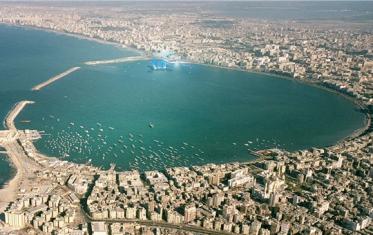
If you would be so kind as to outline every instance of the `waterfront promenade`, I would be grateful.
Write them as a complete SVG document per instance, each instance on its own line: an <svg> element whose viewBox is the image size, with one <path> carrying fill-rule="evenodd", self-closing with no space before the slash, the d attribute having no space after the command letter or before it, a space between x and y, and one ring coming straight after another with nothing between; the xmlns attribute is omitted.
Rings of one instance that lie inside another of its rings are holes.
<svg viewBox="0 0 373 235"><path fill-rule="evenodd" d="M54 82L76 71L80 69L80 67L74 67L72 68L71 68L62 73L55 76L49 79L48 80L37 85L32 88L33 91L38 91L49 85Z"/></svg>

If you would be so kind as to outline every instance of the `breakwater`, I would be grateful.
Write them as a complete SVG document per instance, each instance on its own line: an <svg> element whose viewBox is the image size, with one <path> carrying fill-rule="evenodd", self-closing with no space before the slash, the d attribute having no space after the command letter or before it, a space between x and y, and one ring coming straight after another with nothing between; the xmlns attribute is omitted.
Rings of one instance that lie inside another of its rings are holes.
<svg viewBox="0 0 373 235"><path fill-rule="evenodd" d="M130 57L126 57L114 59L106 60L88 61L83 64L89 65L93 65L108 64L123 63L125 62L138 61L150 59L150 57L144 56L134 56Z"/></svg>
<svg viewBox="0 0 373 235"><path fill-rule="evenodd" d="M35 103L32 101L22 101L18 103L13 107L13 108L8 114L5 119L4 124L5 122L5 127L9 130L16 130L16 128L14 122L15 119L18 115L23 109L26 105Z"/></svg>
<svg viewBox="0 0 373 235"><path fill-rule="evenodd" d="M49 85L54 82L76 71L80 69L80 67L74 67L72 68L71 68L62 73L55 76L49 79L48 80L37 85L32 88L33 91L38 91Z"/></svg>

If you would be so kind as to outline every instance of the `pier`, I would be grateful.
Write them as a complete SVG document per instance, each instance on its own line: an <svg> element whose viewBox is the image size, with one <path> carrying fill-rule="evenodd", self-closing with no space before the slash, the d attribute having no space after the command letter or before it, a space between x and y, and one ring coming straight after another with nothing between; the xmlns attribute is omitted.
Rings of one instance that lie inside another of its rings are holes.
<svg viewBox="0 0 373 235"><path fill-rule="evenodd" d="M144 56L134 56L130 57L126 57L114 59L106 60L88 61L83 64L89 65L93 65L108 64L123 63L125 62L138 61L150 59L150 57Z"/></svg>
<svg viewBox="0 0 373 235"><path fill-rule="evenodd" d="M38 91L49 85L54 82L76 71L80 69L80 67L74 67L72 68L71 68L62 73L55 76L49 79L48 80L37 85L32 88L33 91Z"/></svg>

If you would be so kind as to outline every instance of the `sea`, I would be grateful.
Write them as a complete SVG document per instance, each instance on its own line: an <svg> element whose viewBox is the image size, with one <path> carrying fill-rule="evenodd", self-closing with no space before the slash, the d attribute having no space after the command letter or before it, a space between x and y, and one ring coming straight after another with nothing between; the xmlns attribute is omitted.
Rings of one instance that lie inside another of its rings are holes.
<svg viewBox="0 0 373 235"><path fill-rule="evenodd" d="M0 188L6 183L14 176L15 172L15 171L12 167L12 165L6 155L7 154L4 154L0 153L0 173L1 171L0 178Z"/></svg>
<svg viewBox="0 0 373 235"><path fill-rule="evenodd" d="M84 61L108 59L137 55L137 51L95 41L29 28L0 25L0 116L2 120L16 102L23 100L33 100L36 104L28 105L16 119L16 126L20 129L36 129L43 132L42 138L35 143L39 151L47 155L78 163L87 163L106 168L113 162L119 170L138 169L142 171L160 169L168 167L199 165L209 163L221 163L235 161L248 161L254 159L249 151L270 148L279 148L293 151L313 147L325 147L336 143L364 125L365 116L353 102L338 94L299 82L265 74L245 72L192 64L179 64L166 71L152 71L149 67L150 61L139 61L116 64L91 66L83 65ZM37 92L30 90L33 86L74 66L81 66L81 69ZM0 156L0 172L4 173L0 179L0 185L8 180L14 173L7 160Z"/></svg>

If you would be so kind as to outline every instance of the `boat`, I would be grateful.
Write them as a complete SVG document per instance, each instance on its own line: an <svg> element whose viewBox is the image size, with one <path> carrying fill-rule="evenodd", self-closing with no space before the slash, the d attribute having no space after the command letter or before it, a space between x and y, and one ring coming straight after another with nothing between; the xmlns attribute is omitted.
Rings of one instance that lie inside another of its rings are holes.
<svg viewBox="0 0 373 235"><path fill-rule="evenodd" d="M150 128L154 128L154 124L150 122L149 125Z"/></svg>

